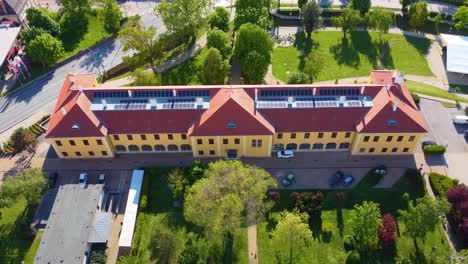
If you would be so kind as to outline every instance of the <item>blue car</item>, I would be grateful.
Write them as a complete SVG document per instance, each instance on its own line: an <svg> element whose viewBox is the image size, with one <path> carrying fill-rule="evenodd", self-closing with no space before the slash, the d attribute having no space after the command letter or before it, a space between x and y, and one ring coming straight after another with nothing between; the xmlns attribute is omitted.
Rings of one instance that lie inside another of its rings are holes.
<svg viewBox="0 0 468 264"><path fill-rule="evenodd" d="M329 183L330 187L334 188L338 186L344 177L344 173L342 171L338 171L330 178Z"/></svg>

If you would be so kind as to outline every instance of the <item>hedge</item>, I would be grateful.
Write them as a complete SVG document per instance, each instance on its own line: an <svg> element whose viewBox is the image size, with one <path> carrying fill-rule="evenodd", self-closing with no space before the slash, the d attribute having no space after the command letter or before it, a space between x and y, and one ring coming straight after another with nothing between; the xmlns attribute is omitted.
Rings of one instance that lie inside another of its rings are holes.
<svg viewBox="0 0 468 264"><path fill-rule="evenodd" d="M421 103L420 102L420 98L419 95L415 93L411 93L411 95L413 99L413 101L417 104Z"/></svg>
<svg viewBox="0 0 468 264"><path fill-rule="evenodd" d="M432 172L429 174L429 178L430 184L434 192L437 196L440 196L445 197L447 191L458 184L458 180L452 179L448 176Z"/></svg>
<svg viewBox="0 0 468 264"><path fill-rule="evenodd" d="M446 147L442 145L428 145L423 148L423 152L426 154L433 155L441 155L445 153L446 149Z"/></svg>

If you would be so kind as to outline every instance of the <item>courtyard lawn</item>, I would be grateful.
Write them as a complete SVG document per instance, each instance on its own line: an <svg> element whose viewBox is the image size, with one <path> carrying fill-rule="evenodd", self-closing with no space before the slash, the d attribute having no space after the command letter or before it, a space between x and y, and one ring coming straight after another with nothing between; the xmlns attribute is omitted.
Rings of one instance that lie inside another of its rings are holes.
<svg viewBox="0 0 468 264"><path fill-rule="evenodd" d="M343 40L343 32L322 31L313 33L312 41L306 39L303 32L296 33L296 42L294 46L286 47L278 47L274 49L272 59L273 74L279 79L287 83L289 73L299 72L303 67L305 54L308 54L312 48L319 50L324 59L324 67L314 81L320 81L362 76L368 76L370 70L379 68L379 60L381 68L390 69L397 69L406 74L425 75L430 76L432 73L427 63L425 56L432 42L431 40L422 38L417 38L396 34L382 34L382 44L379 39L378 33L370 32L353 32L347 35L347 41ZM379 55L383 49L382 55Z"/></svg>
<svg viewBox="0 0 468 264"><path fill-rule="evenodd" d="M203 62L209 50L205 47L206 48L201 49L199 53L195 56L160 74L161 85L197 85L202 84L201 74L201 70L203 66Z"/></svg>
<svg viewBox="0 0 468 264"><path fill-rule="evenodd" d="M380 203L382 214L391 213L395 216L398 209L404 209L406 204L403 198L403 193L408 192L411 200L423 196L425 191L422 181L416 178L404 176L392 188L384 189L371 188L362 183L353 189L345 191L345 200L340 214L339 203L336 196L338 191L324 190L325 199L321 219L312 221L311 228L315 241L306 250L293 253L303 255L306 263L345 263L346 253L343 244L344 235L351 235L352 231L348 220L355 204L366 200ZM416 251L412 238L405 235L405 228L403 223L398 223L397 240L395 251L389 250L375 250L368 253L367 261L361 256L361 263L394 263L395 256L407 258L412 263L446 263L451 255L451 251L441 226L437 227L435 231L427 234L425 241L418 240L419 251ZM292 190L281 191L281 200L273 209L267 221L260 224L258 228L259 263L278 263L274 253L283 246L273 244L270 236L280 216L280 212L286 209L290 210L294 207L290 197ZM330 222L333 226L332 236L330 240L322 239L321 232L321 222ZM431 255L432 246L437 246L437 251Z"/></svg>
<svg viewBox="0 0 468 264"><path fill-rule="evenodd" d="M200 236L202 231L197 227L186 221L183 216L183 212L181 207L174 207L174 203L171 192L167 184L167 175L171 168L146 168L140 205L140 211L138 217L135 235L134 235L132 252L141 256L146 263L155 263L151 255L151 244L152 228L156 225L165 225L169 227L181 237L181 242L177 248L182 250L188 233L192 232ZM218 253L224 259L223 263L248 263L247 232L246 228L240 228L233 236L231 241L228 241L226 247ZM143 204L146 203L146 208Z"/></svg>
<svg viewBox="0 0 468 264"><path fill-rule="evenodd" d="M30 226L34 212L34 208L29 208L25 199L20 197L10 208L5 208L0 210L0 263L10 264L11 263L20 263L24 260L33 260L35 256L29 257L36 251L39 244L33 243L35 237Z"/></svg>
<svg viewBox="0 0 468 264"><path fill-rule="evenodd" d="M422 83L407 80L407 81L404 82L407 84L408 88L411 92L417 93L430 96L442 98L444 99L455 100L462 102L468 103L468 99L449 92L433 86Z"/></svg>

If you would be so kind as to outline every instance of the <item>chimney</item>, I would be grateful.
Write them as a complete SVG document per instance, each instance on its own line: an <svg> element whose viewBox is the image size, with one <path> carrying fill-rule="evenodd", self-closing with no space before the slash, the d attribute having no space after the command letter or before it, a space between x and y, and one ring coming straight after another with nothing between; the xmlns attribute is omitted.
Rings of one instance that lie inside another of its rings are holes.
<svg viewBox="0 0 468 264"><path fill-rule="evenodd" d="M74 77L70 77L70 86L72 86L75 82L75 81ZM0 1L1 1L2 0L0 0Z"/></svg>
<svg viewBox="0 0 468 264"><path fill-rule="evenodd" d="M64 107L63 106L60 110L64 117L67 113Z"/></svg>
<svg viewBox="0 0 468 264"><path fill-rule="evenodd" d="M361 91L361 95L363 95L365 90L365 88L366 87L362 86Z"/></svg>
<svg viewBox="0 0 468 264"><path fill-rule="evenodd" d="M83 91L83 87L82 86L78 86L78 89L81 94Z"/></svg>
<svg viewBox="0 0 468 264"><path fill-rule="evenodd" d="M390 83L389 85L388 83L386 87L387 91L390 91L391 87Z"/></svg>
<svg viewBox="0 0 468 264"><path fill-rule="evenodd" d="M394 102L392 108L394 113L396 111L398 107L398 103L396 102Z"/></svg>
<svg viewBox="0 0 468 264"><path fill-rule="evenodd" d="M0 0L0 5L2 9L6 16L8 14L4 1L5 0Z"/></svg>

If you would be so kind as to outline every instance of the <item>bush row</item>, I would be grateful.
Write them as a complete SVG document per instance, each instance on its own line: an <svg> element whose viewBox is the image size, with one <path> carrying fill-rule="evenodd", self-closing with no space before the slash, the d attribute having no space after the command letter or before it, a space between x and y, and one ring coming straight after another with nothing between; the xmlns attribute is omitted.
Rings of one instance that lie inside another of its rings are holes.
<svg viewBox="0 0 468 264"><path fill-rule="evenodd" d="M440 196L445 197L448 190L457 185L458 185L458 180L449 178L448 176L432 172L429 174L429 178L430 184L434 192L437 196Z"/></svg>
<svg viewBox="0 0 468 264"><path fill-rule="evenodd" d="M31 132L37 137L44 133L46 131L39 125L43 122L50 117L50 115L46 115L41 118L35 123L26 129ZM10 138L7 142L1 143L0 154L9 155L16 153L17 151L14 147L14 143L12 139Z"/></svg>
<svg viewBox="0 0 468 264"><path fill-rule="evenodd" d="M445 153L446 149L446 147L442 145L428 145L423 148L423 152L426 154L433 155L441 155Z"/></svg>

